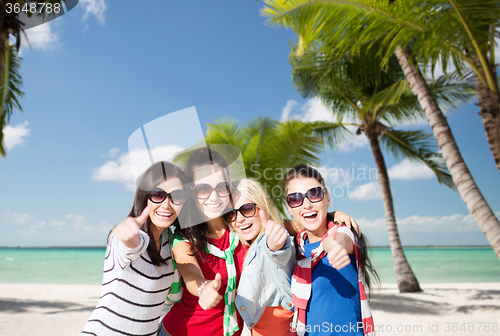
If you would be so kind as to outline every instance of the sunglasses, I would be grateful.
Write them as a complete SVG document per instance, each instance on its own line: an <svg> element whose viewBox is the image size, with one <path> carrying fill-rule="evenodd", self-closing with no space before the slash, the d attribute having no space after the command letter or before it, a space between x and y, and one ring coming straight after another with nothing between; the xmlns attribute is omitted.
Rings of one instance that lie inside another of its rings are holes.
<svg viewBox="0 0 500 336"><path fill-rule="evenodd" d="M148 198L151 202L156 203L160 203L164 202L167 198L168 197L170 197L171 202L175 205L180 205L184 203L187 197L186 191L182 190L174 190L170 193L168 193L164 190L160 188L154 188L148 192Z"/></svg>
<svg viewBox="0 0 500 336"><path fill-rule="evenodd" d="M194 188L194 193L198 199L208 199L214 190L219 197L223 198L229 196L233 187L231 182L226 181L224 182L220 182L213 188L210 184L204 183L197 184Z"/></svg>
<svg viewBox="0 0 500 336"><path fill-rule="evenodd" d="M252 217L255 216L256 212L256 204L254 203L247 203L242 205L239 209L233 209L228 212L223 217L227 220L225 221L231 222L235 221L237 217L237 213L239 212L246 218Z"/></svg>
<svg viewBox="0 0 500 336"><path fill-rule="evenodd" d="M301 206L303 203L305 197L312 203L316 203L321 201L324 197L324 191L322 187L315 187L310 189L304 194L298 192L292 193L287 195L286 200L287 203L290 208L295 208Z"/></svg>

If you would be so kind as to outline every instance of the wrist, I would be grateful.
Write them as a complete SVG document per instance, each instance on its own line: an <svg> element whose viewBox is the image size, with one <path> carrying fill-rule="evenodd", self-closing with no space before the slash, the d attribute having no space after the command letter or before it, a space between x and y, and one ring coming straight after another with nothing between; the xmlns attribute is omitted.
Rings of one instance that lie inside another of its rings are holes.
<svg viewBox="0 0 500 336"><path fill-rule="evenodd" d="M198 288L198 296L199 298L206 284L209 284L207 283L211 282L211 280L205 280Z"/></svg>

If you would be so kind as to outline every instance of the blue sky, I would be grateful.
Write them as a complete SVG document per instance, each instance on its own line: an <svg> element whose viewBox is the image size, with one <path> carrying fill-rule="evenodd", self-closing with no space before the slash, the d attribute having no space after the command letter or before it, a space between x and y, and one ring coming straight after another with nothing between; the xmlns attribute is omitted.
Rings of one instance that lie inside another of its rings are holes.
<svg viewBox="0 0 500 336"><path fill-rule="evenodd" d="M127 173L128 138L138 127L166 114L192 106L196 107L202 125L227 115L243 122L259 116L269 116L278 120L287 116L306 120L329 119L328 111L315 99L302 99L291 84L291 67L288 62L289 40L294 38L294 32L269 27L258 13L263 4L252 1L228 2L113 2L102 0L84 0L71 12L51 22L27 31L30 44L23 42L21 71L26 95L21 101L23 112L14 111L7 133L8 156L0 159L0 246L103 246L108 231L128 214L134 196ZM401 239L404 245L487 245L486 239L473 220L458 193L441 185L423 168L394 160L386 154ZM331 192L337 192L330 209L343 211L356 218L373 245L388 245L382 200L376 176L359 176L360 169L376 168L366 139L360 136L335 153L327 150L322 155L322 169L331 177L328 183ZM500 215L500 177L489 151L477 107L472 103L447 116L467 165L494 212ZM430 131L428 124L424 122L415 126ZM358 197L349 197L347 189L358 192Z"/></svg>

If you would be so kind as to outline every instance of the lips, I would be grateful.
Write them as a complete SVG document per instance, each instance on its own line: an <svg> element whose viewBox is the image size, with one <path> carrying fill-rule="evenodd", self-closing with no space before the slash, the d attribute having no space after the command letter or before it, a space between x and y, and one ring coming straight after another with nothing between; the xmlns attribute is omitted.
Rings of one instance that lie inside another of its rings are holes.
<svg viewBox="0 0 500 336"><path fill-rule="evenodd" d="M305 221L311 223L309 222L314 222L316 220L318 213L318 211L310 211L303 213L302 216Z"/></svg>
<svg viewBox="0 0 500 336"><path fill-rule="evenodd" d="M253 225L252 223L248 223L250 224L246 224L239 226L238 227L238 228L241 232L247 234L245 233L249 233Z"/></svg>
<svg viewBox="0 0 500 336"><path fill-rule="evenodd" d="M204 206L208 208L210 211L214 211L215 212L220 211L222 204L222 203L213 204L211 203L205 203Z"/></svg>
<svg viewBox="0 0 500 336"><path fill-rule="evenodd" d="M167 220L171 218L173 214L172 212L160 211L156 211L155 213L157 217L159 217L161 219Z"/></svg>

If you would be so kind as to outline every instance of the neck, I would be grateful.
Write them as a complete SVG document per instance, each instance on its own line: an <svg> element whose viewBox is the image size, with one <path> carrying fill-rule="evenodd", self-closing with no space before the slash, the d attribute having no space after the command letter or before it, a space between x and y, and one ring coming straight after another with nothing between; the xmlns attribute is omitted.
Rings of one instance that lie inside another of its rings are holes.
<svg viewBox="0 0 500 336"><path fill-rule="evenodd" d="M319 242L328 231L327 223L326 222L326 217L325 220L322 224L319 229L313 231L309 230L306 229L309 238L309 242L311 243Z"/></svg>
<svg viewBox="0 0 500 336"><path fill-rule="evenodd" d="M154 225L151 226L154 239L154 241L159 252L161 249L161 234L162 234L164 230L163 228L159 228Z"/></svg>
<svg viewBox="0 0 500 336"><path fill-rule="evenodd" d="M215 238L216 239L222 237L226 229L226 223L223 221L222 217L216 217L218 218L211 219L207 221L209 232L208 236L211 238Z"/></svg>

